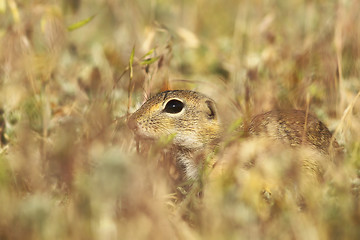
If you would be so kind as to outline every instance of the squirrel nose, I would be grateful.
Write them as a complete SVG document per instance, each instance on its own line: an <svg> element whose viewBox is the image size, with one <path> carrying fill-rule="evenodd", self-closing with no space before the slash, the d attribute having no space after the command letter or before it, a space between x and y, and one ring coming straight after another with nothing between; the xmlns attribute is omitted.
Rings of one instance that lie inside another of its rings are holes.
<svg viewBox="0 0 360 240"><path fill-rule="evenodd" d="M132 117L134 116L130 116L127 121L127 124L130 129L135 132L137 131L138 127L136 120Z"/></svg>

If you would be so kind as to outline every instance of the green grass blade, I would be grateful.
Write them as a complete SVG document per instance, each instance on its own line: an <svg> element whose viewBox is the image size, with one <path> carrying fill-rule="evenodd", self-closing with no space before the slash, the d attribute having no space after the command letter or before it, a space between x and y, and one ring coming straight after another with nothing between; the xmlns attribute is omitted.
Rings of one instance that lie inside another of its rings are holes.
<svg viewBox="0 0 360 240"><path fill-rule="evenodd" d="M147 52L142 58L143 59L152 54L155 50L155 48L153 48Z"/></svg>
<svg viewBox="0 0 360 240"><path fill-rule="evenodd" d="M131 80L133 77L133 63L135 51L135 46L134 46L131 53L129 61L130 77Z"/></svg>
<svg viewBox="0 0 360 240"><path fill-rule="evenodd" d="M158 57L153 57L155 58L151 58L145 59L140 62L142 66L143 65L149 65L155 62L160 58Z"/></svg>
<svg viewBox="0 0 360 240"><path fill-rule="evenodd" d="M90 17L75 23L70 25L71 26L68 26L67 30L69 31L73 31L77 29L82 27L87 24L94 19L96 15L94 15Z"/></svg>

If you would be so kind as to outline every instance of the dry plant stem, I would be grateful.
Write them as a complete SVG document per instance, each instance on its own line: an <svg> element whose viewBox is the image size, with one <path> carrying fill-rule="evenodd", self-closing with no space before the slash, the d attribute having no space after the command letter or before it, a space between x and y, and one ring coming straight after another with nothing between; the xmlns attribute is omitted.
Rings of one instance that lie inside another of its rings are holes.
<svg viewBox="0 0 360 240"><path fill-rule="evenodd" d="M35 94L37 93L36 88L34 81L34 79L31 74L28 74L28 77L30 81L31 87L34 95Z"/></svg>
<svg viewBox="0 0 360 240"><path fill-rule="evenodd" d="M136 152L139 153L140 153L140 148L139 139L137 139L135 140L136 144Z"/></svg>
<svg viewBox="0 0 360 240"><path fill-rule="evenodd" d="M345 125L345 120L347 117L352 111L355 105L355 104L360 96L360 91L359 91L352 102L351 103L345 110L341 118L340 122L335 130L335 131L331 139L330 144L330 148L335 140L335 137L338 133L343 127L344 123Z"/></svg>
<svg viewBox="0 0 360 240"><path fill-rule="evenodd" d="M302 138L302 143L304 143L307 130L308 118L309 111L310 101L310 96L311 95L307 94L306 101L306 112L305 117L304 130Z"/></svg>
<svg viewBox="0 0 360 240"><path fill-rule="evenodd" d="M250 121L251 121L251 114L250 97L250 91L249 80L246 80L245 83L245 103L243 109L245 109L244 117L245 115L244 124L244 129L248 129ZM242 109L241 104L238 100L238 105L240 109Z"/></svg>
<svg viewBox="0 0 360 240"><path fill-rule="evenodd" d="M130 105L131 107L131 102L132 94L131 94L133 90L134 86L132 86L131 81L131 79L129 83L128 94L128 104L127 111L127 115L129 115Z"/></svg>
<svg viewBox="0 0 360 240"><path fill-rule="evenodd" d="M158 70L157 66L152 73L149 69L149 71L146 71L147 80L145 82L145 87L144 87L146 95L149 96L150 96L151 91L152 87L152 84L153 76L157 74Z"/></svg>
<svg viewBox="0 0 360 240"><path fill-rule="evenodd" d="M131 88L132 90L131 85L131 80L129 81L128 94L128 102L127 111L127 115L129 115L131 102L131 91L132 93Z"/></svg>
<svg viewBox="0 0 360 240"><path fill-rule="evenodd" d="M122 78L127 72L128 70L129 72L129 66L127 66L119 77L114 81L113 87L112 91L113 89L113 93L114 95L114 91L117 85ZM115 106L114 105L115 98L111 98L111 106ZM133 88L130 89L130 83L129 81L128 94L128 98L129 96L129 91L133 91ZM130 104L128 99L128 103L127 116L129 113L129 106Z"/></svg>
<svg viewBox="0 0 360 240"><path fill-rule="evenodd" d="M337 112L340 112L341 110L344 106L344 100L341 93L343 79L342 62L343 42L343 38L342 36L343 32L342 28L343 22L342 23L343 15L343 8L339 0L339 7L337 11L337 18L335 26L334 41L337 63L337 77L334 78L335 84L334 82L335 87L335 91L337 88L340 96L340 104L336 105L338 106ZM338 79L339 83L337 85L337 81Z"/></svg>
<svg viewBox="0 0 360 240"><path fill-rule="evenodd" d="M129 66L127 66L122 73L116 80L114 83L113 88L114 90L115 88L119 82L125 74L129 69Z"/></svg>
<svg viewBox="0 0 360 240"><path fill-rule="evenodd" d="M128 94L128 101L127 114L129 114L130 107L131 103L131 96L133 85L132 87L133 71L133 62L135 50L135 46L134 45L129 61L129 77Z"/></svg>
<svg viewBox="0 0 360 240"><path fill-rule="evenodd" d="M48 123L46 113L47 108L45 105L46 102L48 102L47 93L47 86L46 84L43 90L43 95L45 99L43 103L42 101L42 115L43 127L42 131L41 150L41 154L44 164L45 164L44 169L48 168L47 167L48 162L46 156L46 146L45 142L47 138L48 134Z"/></svg>

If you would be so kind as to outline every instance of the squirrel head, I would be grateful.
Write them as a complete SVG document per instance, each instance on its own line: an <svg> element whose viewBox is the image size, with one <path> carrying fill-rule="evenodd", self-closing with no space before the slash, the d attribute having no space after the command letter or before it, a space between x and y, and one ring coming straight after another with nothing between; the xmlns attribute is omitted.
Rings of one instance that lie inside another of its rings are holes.
<svg viewBox="0 0 360 240"><path fill-rule="evenodd" d="M216 143L219 138L221 132L221 128L215 103L213 100L202 94L197 92L186 90L174 90L159 93L148 100L135 112L128 118L128 125L139 138L156 140L167 135L174 135L173 140L173 144L178 147L188 149L200 149L205 147L206 145Z"/></svg>

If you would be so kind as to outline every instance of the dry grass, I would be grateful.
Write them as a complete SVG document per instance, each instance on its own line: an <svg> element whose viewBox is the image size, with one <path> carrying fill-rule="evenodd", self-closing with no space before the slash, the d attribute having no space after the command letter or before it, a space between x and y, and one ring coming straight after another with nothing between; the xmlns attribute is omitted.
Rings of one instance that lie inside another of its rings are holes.
<svg viewBox="0 0 360 240"><path fill-rule="evenodd" d="M356 0L318 1L235 1L202 1L126 0L118 1L92 0L32 1L0 0L0 135L0 239L360 239L359 171L360 167L360 102L357 98L360 88L360 2ZM251 115L275 108L309 109L330 127L346 151L344 164L330 168L322 182L303 176L295 159L302 158L305 152L294 152L266 143L259 144L239 138L225 140L214 157L220 161L226 161L231 165L221 174L209 178L206 171L201 185L196 184L183 196L176 195L161 154L161 144L151 147L149 153L137 154L134 140L125 123L128 113L133 111L150 95L168 88L172 89L183 88L201 91L217 101L225 125L230 130ZM248 169L243 165L255 161L255 166ZM197 196L200 188L204 196ZM68 32L69 25L76 29Z"/></svg>

